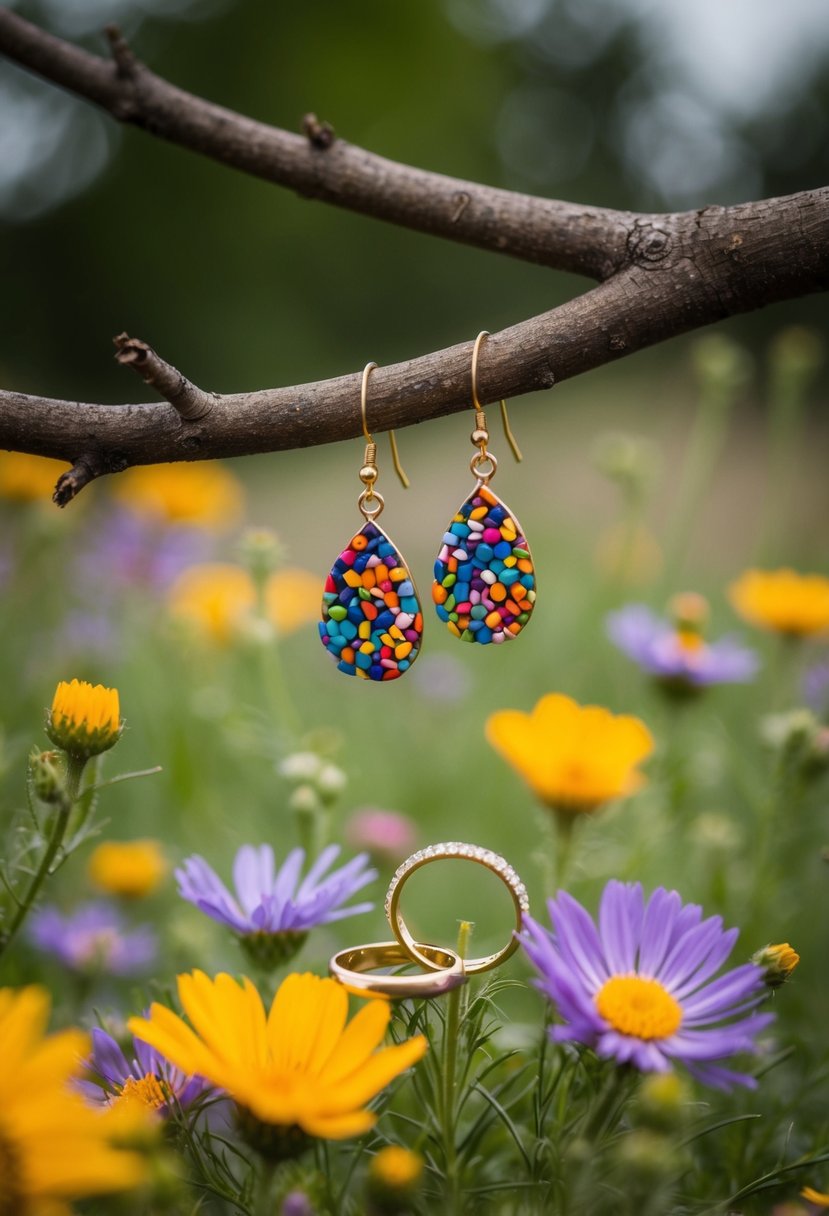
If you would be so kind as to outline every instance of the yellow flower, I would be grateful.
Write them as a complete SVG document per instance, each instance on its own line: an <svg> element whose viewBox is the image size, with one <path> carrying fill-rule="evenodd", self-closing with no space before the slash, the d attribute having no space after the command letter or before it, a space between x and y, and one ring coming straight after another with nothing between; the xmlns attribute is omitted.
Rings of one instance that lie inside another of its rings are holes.
<svg viewBox="0 0 829 1216"><path fill-rule="evenodd" d="M280 636L290 633L305 624L318 619L322 595L320 579L307 571L297 568L284 568L270 575L265 586L266 612Z"/></svg>
<svg viewBox="0 0 829 1216"><path fill-rule="evenodd" d="M50 710L47 715L46 732L53 743L72 756L88 758L111 748L119 739L123 729L120 717L118 690L73 679L70 683L63 681L58 684Z"/></svg>
<svg viewBox="0 0 829 1216"><path fill-rule="evenodd" d="M0 457L0 497L21 502L47 501L51 499L58 478L70 467L66 462L19 452L1 452Z"/></svg>
<svg viewBox="0 0 829 1216"><path fill-rule="evenodd" d="M224 563L206 563L188 567L171 587L169 603L172 614L195 628L201 636L218 645L226 645L255 621L257 602L256 585L251 575L242 567ZM287 568L273 574L267 579L264 589L264 610L268 621L280 636L291 632L303 624L318 619L322 590L319 579L304 570Z"/></svg>
<svg viewBox="0 0 829 1216"><path fill-rule="evenodd" d="M47 991L35 986L16 991L0 988L0 1042L3 1046L3 1064L0 1070L0 1211L18 1216L70 1216L69 1200L133 1188L142 1181L144 1171L141 1159L135 1154L116 1150L108 1143L112 1129L109 1120L88 1107L69 1082L81 1073L89 1039L79 1031L69 1030L44 1038L50 1003Z"/></svg>
<svg viewBox="0 0 829 1216"><path fill-rule="evenodd" d="M829 1208L829 1194L820 1192L808 1186L802 1189L800 1193L801 1197L820 1208Z"/></svg>
<svg viewBox="0 0 829 1216"><path fill-rule="evenodd" d="M260 995L247 977L241 984L225 973L211 979L201 971L178 976L179 999L193 1029L169 1009L153 1003L148 1019L132 1018L128 1024L131 1032L160 1051L172 1064L191 1075L198 1075L226 1091L239 1107L242 1131L259 1151L276 1159L294 1155L305 1147L306 1136L339 1139L361 1134L373 1125L377 1116L364 1105L396 1076L420 1059L426 1049L426 1039L419 1035L398 1045L375 1050L383 1039L391 1014L387 1001L368 1001L347 1025L347 991L336 981L307 974L290 974L280 986L267 1015Z"/></svg>
<svg viewBox="0 0 829 1216"><path fill-rule="evenodd" d="M636 766L653 751L654 741L643 721L631 716L615 716L606 709L594 706L582 707L564 694L549 694L541 699L530 715L514 710L497 711L486 722L486 734L489 742L521 775L540 799L553 809L571 812L590 812L609 801L627 796L640 787L645 779Z"/></svg>
<svg viewBox="0 0 829 1216"><path fill-rule="evenodd" d="M829 579L819 575L802 575L790 569L780 569L775 571L748 570L729 587L729 596L736 611L748 622L765 629L795 637L804 637L821 633L829 629Z"/></svg>
<svg viewBox="0 0 829 1216"><path fill-rule="evenodd" d="M140 839L126 842L107 841L99 845L91 854L87 870L90 880L103 891L126 898L140 898L148 895L156 889L166 873L167 866L163 851L158 841L150 839Z"/></svg>
<svg viewBox="0 0 829 1216"><path fill-rule="evenodd" d="M116 479L113 490L115 497L136 514L153 521L165 524L188 524L214 531L225 530L238 521L243 509L243 489L237 478L219 463L210 462L176 463L160 465L138 466L128 469Z"/></svg>
<svg viewBox="0 0 829 1216"><path fill-rule="evenodd" d="M420 1180L423 1168L423 1160L420 1155L405 1148L396 1146L386 1146L378 1151L371 1160L369 1171L371 1179L390 1190L407 1190Z"/></svg>

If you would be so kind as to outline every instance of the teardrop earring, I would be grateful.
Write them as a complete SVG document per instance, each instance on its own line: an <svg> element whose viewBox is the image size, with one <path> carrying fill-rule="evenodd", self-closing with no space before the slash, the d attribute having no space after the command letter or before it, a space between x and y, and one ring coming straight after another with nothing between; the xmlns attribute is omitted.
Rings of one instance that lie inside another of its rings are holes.
<svg viewBox="0 0 829 1216"><path fill-rule="evenodd" d="M536 598L535 571L531 553L515 514L487 487L497 469L497 459L488 451L489 434L485 415L478 396L477 371L480 347L488 332L479 333L472 351L471 379L475 426L470 439L478 450L469 463L476 480L475 488L449 523L435 564L432 594L437 614L455 636L471 643L503 643L518 635L531 617ZM522 458L509 425L505 402L500 403L506 438L517 461Z"/></svg>
<svg viewBox="0 0 829 1216"><path fill-rule="evenodd" d="M399 551L376 521L384 507L384 499L375 489L378 473L376 461L377 448L367 426L367 389L369 377L377 365L370 361L363 371L361 390L361 410L363 431L366 441L364 463L358 474L364 487L358 499L358 507L366 522L349 541L337 559L325 583L319 629L322 642L342 673L374 681L389 681L400 677L412 664L419 654L423 628L423 616L412 576ZM393 463L405 489L410 485L400 464L395 438L392 430L390 436Z"/></svg>

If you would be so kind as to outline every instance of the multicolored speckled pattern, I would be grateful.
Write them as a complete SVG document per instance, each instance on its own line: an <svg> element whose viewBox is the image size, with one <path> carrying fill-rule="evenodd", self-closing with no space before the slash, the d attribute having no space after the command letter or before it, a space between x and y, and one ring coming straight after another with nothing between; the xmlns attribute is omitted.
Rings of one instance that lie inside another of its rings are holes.
<svg viewBox="0 0 829 1216"><path fill-rule="evenodd" d="M370 520L350 541L338 558L325 584L319 629L323 644L345 674L375 681L389 681L398 678L410 667L419 654L423 628L421 608L409 570L387 535Z"/></svg>
<svg viewBox="0 0 829 1216"><path fill-rule="evenodd" d="M505 642L517 636L530 618L536 599L534 568L530 551L517 521L506 506L485 486L480 486L463 504L451 522L435 564L432 594L437 613L454 635L466 641L484 644Z"/></svg>

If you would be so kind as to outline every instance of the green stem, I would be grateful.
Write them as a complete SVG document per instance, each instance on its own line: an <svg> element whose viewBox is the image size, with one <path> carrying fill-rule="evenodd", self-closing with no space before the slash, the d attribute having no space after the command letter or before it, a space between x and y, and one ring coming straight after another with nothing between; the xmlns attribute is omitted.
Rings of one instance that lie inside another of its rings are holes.
<svg viewBox="0 0 829 1216"><path fill-rule="evenodd" d="M78 801L81 782L87 758L68 755L64 788L51 827L51 832L41 862L17 908L8 930L0 938L0 957L4 953L24 922L36 899L41 887L51 871L52 865L62 845L73 808Z"/></svg>
<svg viewBox="0 0 829 1216"><path fill-rule="evenodd" d="M263 1159L259 1182L257 1200L254 1210L256 1216L272 1216L274 1210L272 1200L273 1185L279 1162Z"/></svg>
<svg viewBox="0 0 829 1216"><path fill-rule="evenodd" d="M462 986L452 990L447 998L447 1007L443 1046L442 1075L442 1100L441 1105L448 1206L447 1216L461 1216L462 1208L456 1146L457 1053L461 1010ZM472 927L470 922L462 921L459 932L457 950L461 958L466 957Z"/></svg>
<svg viewBox="0 0 829 1216"><path fill-rule="evenodd" d="M617 1120L626 1101L633 1073L632 1065L609 1065L609 1070L605 1082L589 1115L584 1128L584 1136L587 1140L597 1143L610 1131Z"/></svg>
<svg viewBox="0 0 829 1216"><path fill-rule="evenodd" d="M549 876L551 888L548 894L552 899L564 885L572 856L572 850L576 819L576 814L570 811L560 810L554 810L555 839L553 863L550 868Z"/></svg>

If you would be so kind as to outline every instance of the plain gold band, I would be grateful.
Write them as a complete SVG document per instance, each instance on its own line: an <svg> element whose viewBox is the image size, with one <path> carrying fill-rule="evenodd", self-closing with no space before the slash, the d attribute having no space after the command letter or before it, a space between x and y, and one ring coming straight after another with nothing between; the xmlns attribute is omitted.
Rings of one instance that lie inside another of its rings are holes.
<svg viewBox="0 0 829 1216"><path fill-rule="evenodd" d="M411 959L427 967L434 967L425 948L414 940L400 911L399 905L403 887L410 876L418 869L434 861L445 859L461 859L476 862L495 873L507 887L512 898L516 917L516 929L521 930L523 915L529 911L529 900L525 886L510 864L501 856L487 849L459 842L445 842L420 850L403 862L394 875L386 896L385 909L389 923L401 947ZM499 966L517 949L518 939L513 933L503 950L463 962L466 974L483 972Z"/></svg>
<svg viewBox="0 0 829 1216"><path fill-rule="evenodd" d="M396 941L365 944L343 950L333 956L329 963L329 973L354 994L365 997L378 996L394 999L408 997L432 998L441 995L465 983L467 978L463 961L456 951L423 943L417 944L425 963L418 959L413 960L408 949ZM411 966L413 962L430 968L427 972L415 975L370 975L365 973L384 967Z"/></svg>

